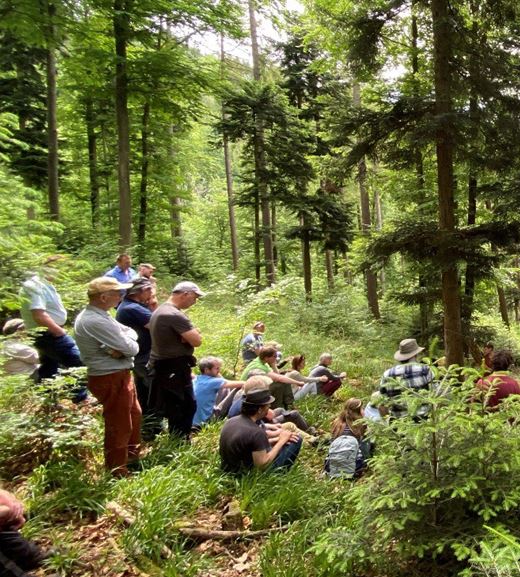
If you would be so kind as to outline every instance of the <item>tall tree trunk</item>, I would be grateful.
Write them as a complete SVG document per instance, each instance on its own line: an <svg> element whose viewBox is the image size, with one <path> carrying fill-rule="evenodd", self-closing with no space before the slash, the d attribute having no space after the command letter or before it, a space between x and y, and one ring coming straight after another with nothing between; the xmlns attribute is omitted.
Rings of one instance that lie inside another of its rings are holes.
<svg viewBox="0 0 520 577"><path fill-rule="evenodd" d="M275 269L279 268L278 267L278 250L276 242L277 242L276 236L277 222L277 215L276 204L273 200L270 204L271 206L271 226L272 234L271 234L273 246L273 261Z"/></svg>
<svg viewBox="0 0 520 577"><path fill-rule="evenodd" d="M149 134L150 104L148 96L143 107L143 111L141 125L141 169L140 192L140 206L138 226L139 259L144 261L145 257L146 228L147 220L147 199L148 183L149 161L149 148L148 144Z"/></svg>
<svg viewBox="0 0 520 577"><path fill-rule="evenodd" d="M335 286L334 272L333 253L329 248L325 252L325 260L327 279L328 286L329 290L334 290Z"/></svg>
<svg viewBox="0 0 520 577"><path fill-rule="evenodd" d="M468 199L467 226L476 225L477 205L477 192L478 188L477 173L478 168L474 159L476 154L479 134L479 106L475 86L479 81L479 66L476 54L470 52L469 69L471 84L469 103L470 131L469 146ZM468 334L472 316L477 268L470 260L466 265L464 295L462 310L462 324L464 328L464 333ZM472 29L473 40L477 40L480 32L477 17L478 8L475 2L470 2L471 13L473 18Z"/></svg>
<svg viewBox="0 0 520 577"><path fill-rule="evenodd" d="M255 276L256 286L258 290L260 290L261 282L261 253L260 246L261 242L260 223L260 203L258 193L258 191L255 191L254 200L254 221L253 225L254 229L253 231L254 237L254 247L255 269Z"/></svg>
<svg viewBox="0 0 520 577"><path fill-rule="evenodd" d="M224 134L223 139L224 162L226 177L227 198L231 248L232 263L233 271L237 272L239 265L239 252L235 212L232 169L228 137ZM224 48L224 35L221 33L221 78L224 78L225 55ZM222 108L222 120L225 116L224 111Z"/></svg>
<svg viewBox="0 0 520 577"><path fill-rule="evenodd" d="M381 231L383 226L383 211L381 199L378 191L376 189L374 192L374 203L375 223L377 231ZM384 294L385 282L385 271L382 267L379 276L379 283L381 294Z"/></svg>
<svg viewBox="0 0 520 577"><path fill-rule="evenodd" d="M418 42L419 38L417 18L417 0L413 0L412 5L411 33L412 41L411 59L413 82L413 94L417 99L419 96L419 49ZM419 274L419 287L421 291L420 303L421 341L427 345L429 340L429 304L427 294L426 296L427 281L424 274ZM419 145L415 144L413 148L413 152L416 180L416 184L418 191L418 203L420 207L425 201L425 182L423 156Z"/></svg>
<svg viewBox="0 0 520 577"><path fill-rule="evenodd" d="M48 191L49 211L50 215L53 220L59 220L60 216L59 198L58 151L57 108L57 77L55 51L55 39L54 20L56 13L56 6L51 2L47 2L47 7L46 56L47 103L48 156Z"/></svg>
<svg viewBox="0 0 520 577"><path fill-rule="evenodd" d="M453 121L449 119L452 112L452 70L451 65L453 32L450 21L448 0L431 0L433 32L436 112L439 124L436 132L436 145L439 210L439 224L441 235L447 240L456 227L453 168ZM447 364L463 364L463 338L461 328L461 315L459 281L456 263L448 248L441 250L442 276L442 296L444 315L444 340Z"/></svg>
<svg viewBox="0 0 520 577"><path fill-rule="evenodd" d="M361 229L363 235L370 235L371 225L370 202L367 186L366 188L366 163L363 158L358 164L358 181L360 197L360 205ZM380 315L377 291L377 276L373 271L367 270L365 274L367 295L367 299L370 311L375 319L379 319ZM360 107L360 85L356 82L353 88L353 102L356 107Z"/></svg>
<svg viewBox="0 0 520 577"><path fill-rule="evenodd" d="M113 23L115 44L116 62L115 95L116 118L118 138L118 174L119 196L119 243L122 250L128 249L131 244L131 238L132 226L129 157L130 153L129 132L128 96L127 57L127 44L129 36L129 30L130 18L129 13L133 0L114 0L114 14Z"/></svg>
<svg viewBox="0 0 520 577"><path fill-rule="evenodd" d="M502 286L497 283L496 288L497 288L497 292L499 303L499 308L502 320L504 324L508 327L510 326L509 316L508 312L507 301L505 296L505 292Z"/></svg>
<svg viewBox="0 0 520 577"><path fill-rule="evenodd" d="M98 228L99 224L99 209L100 205L99 198L99 191L100 189L97 162L97 143L96 122L94 110L94 105L91 97L87 97L85 105L85 119L87 131L88 156L89 170L90 193L91 215L91 220L93 228Z"/></svg>
<svg viewBox="0 0 520 577"><path fill-rule="evenodd" d="M262 236L263 240L266 277L268 285L274 283L276 279L274 262L269 191L268 184L266 180L265 135L264 134L264 118L260 109L256 114L255 123L254 152L255 168L255 179L261 208L262 228ZM250 30L252 49L253 71L254 80L260 83L261 77L260 59L257 35L257 27L255 10L256 6L255 0L248 0Z"/></svg>
<svg viewBox="0 0 520 577"><path fill-rule="evenodd" d="M306 300L309 303L312 299L312 283L311 260L310 240L307 221L304 213L302 212L299 217L302 230L302 237L301 241L302 257L303 269L304 285Z"/></svg>

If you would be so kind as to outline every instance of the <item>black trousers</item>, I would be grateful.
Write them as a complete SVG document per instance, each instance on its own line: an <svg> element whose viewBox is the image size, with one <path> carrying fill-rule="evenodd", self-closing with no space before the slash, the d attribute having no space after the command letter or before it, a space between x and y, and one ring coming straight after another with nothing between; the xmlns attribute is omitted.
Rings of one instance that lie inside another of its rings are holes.
<svg viewBox="0 0 520 577"><path fill-rule="evenodd" d="M150 404L153 411L156 415L167 418L170 434L187 439L191 431L193 418L196 411L196 403L191 376L191 368L195 362L194 357L180 357L175 359L166 359L154 362L152 373L152 382Z"/></svg>
<svg viewBox="0 0 520 577"><path fill-rule="evenodd" d="M38 546L24 538L19 531L0 531L0 577L23 577L27 575L25 571L37 568L43 560L44 556L42 552Z"/></svg>

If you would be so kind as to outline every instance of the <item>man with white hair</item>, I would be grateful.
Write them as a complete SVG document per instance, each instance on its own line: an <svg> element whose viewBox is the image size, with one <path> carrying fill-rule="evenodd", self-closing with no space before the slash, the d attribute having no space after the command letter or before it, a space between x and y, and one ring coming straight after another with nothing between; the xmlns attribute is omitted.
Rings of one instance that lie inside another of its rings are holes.
<svg viewBox="0 0 520 577"><path fill-rule="evenodd" d="M317 390L318 394L322 394L329 397L333 395L336 390L341 386L342 382L346 377L346 373L342 372L338 374L332 372L330 368L334 357L329 353L325 352L320 355L319 362L309 373L309 378L316 378L326 376L328 380L325 382L317 382Z"/></svg>
<svg viewBox="0 0 520 577"><path fill-rule="evenodd" d="M401 341L398 348L393 357L400 362L384 372L379 389L380 394L384 397L383 406L383 412L388 409L392 417L399 418L408 415L408 409L404 403L398 401L403 390L408 389L416 391L429 389L434 377L431 368L418 360L420 354L425 348L418 345L415 339L409 338ZM421 405L415 417L424 417L428 412L428 405Z"/></svg>
<svg viewBox="0 0 520 577"><path fill-rule="evenodd" d="M195 365L194 349L202 344L202 338L200 332L192 323L184 311L196 303L197 299L205 294L194 282L184 281L175 285L169 298L154 311L150 320L149 328L152 341L150 360L152 367L152 379L150 405L158 417L167 417L169 433L185 439L189 438L196 407L192 381L191 370Z"/></svg>

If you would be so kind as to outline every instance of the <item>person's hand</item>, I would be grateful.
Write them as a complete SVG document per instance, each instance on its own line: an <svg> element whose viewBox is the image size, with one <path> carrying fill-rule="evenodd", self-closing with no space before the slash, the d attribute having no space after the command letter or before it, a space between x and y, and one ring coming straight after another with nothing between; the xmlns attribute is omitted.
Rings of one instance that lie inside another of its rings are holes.
<svg viewBox="0 0 520 577"><path fill-rule="evenodd" d="M61 337L66 335L67 333L63 327L58 327L58 328L52 331L53 336L57 337Z"/></svg>
<svg viewBox="0 0 520 577"><path fill-rule="evenodd" d="M123 353L120 351L111 349L109 353L110 356L115 359L120 359L124 357Z"/></svg>
<svg viewBox="0 0 520 577"><path fill-rule="evenodd" d="M327 376L325 375L321 375L323 376L319 377L319 381L322 382L327 382L329 380Z"/></svg>
<svg viewBox="0 0 520 577"><path fill-rule="evenodd" d="M280 440L283 440L284 444L289 443L297 442L299 438L299 435L289 430L283 429L280 432Z"/></svg>
<svg viewBox="0 0 520 577"><path fill-rule="evenodd" d="M346 372L341 372L343 373L340 373L339 377L341 378L339 379L343 379L347 376Z"/></svg>

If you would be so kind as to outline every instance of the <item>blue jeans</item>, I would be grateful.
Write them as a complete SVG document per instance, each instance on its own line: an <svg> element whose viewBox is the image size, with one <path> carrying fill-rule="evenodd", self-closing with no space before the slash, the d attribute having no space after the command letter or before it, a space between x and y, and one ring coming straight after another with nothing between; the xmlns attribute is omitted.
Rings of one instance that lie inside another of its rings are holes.
<svg viewBox="0 0 520 577"><path fill-rule="evenodd" d="M79 350L73 338L68 335L59 336L59 337L52 335L48 330L36 337L34 343L38 351L40 359L40 366L38 370L38 381L47 378L52 378L57 375L59 367L71 368L83 366L80 356ZM85 386L79 386L73 390L73 401L77 403L85 399L88 393Z"/></svg>
<svg viewBox="0 0 520 577"><path fill-rule="evenodd" d="M280 451L277 456L274 460L271 465L271 469L283 469L287 470L291 468L295 461L300 451L302 444L302 438L299 436L298 441L285 444Z"/></svg>

